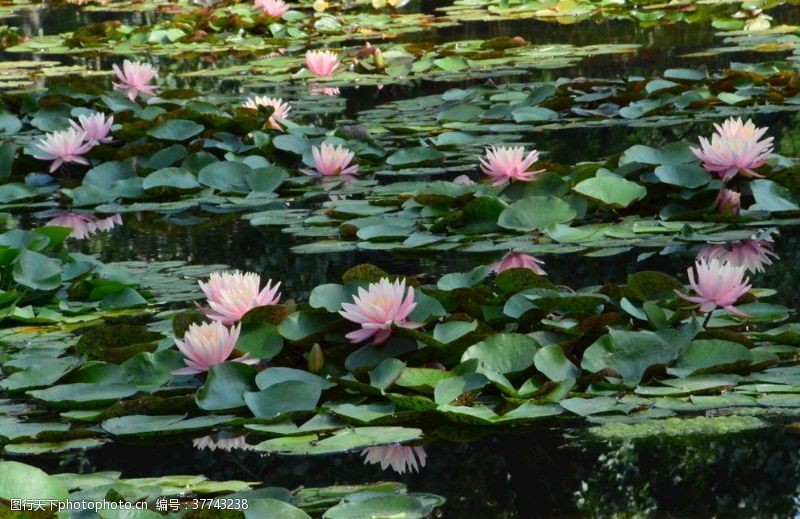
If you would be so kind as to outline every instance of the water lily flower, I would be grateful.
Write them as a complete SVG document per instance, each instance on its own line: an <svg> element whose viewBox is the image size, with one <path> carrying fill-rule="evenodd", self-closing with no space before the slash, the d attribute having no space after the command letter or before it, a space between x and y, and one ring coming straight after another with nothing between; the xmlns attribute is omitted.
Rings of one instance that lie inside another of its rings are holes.
<svg viewBox="0 0 800 519"><path fill-rule="evenodd" d="M324 77L332 76L340 64L336 53L326 50L310 50L306 52L305 58L306 68L313 74L317 76Z"/></svg>
<svg viewBox="0 0 800 519"><path fill-rule="evenodd" d="M120 83L113 83L118 90L127 91L128 96L131 101L135 100L140 93L150 95L154 94L156 86L148 84L157 76L157 71L151 64L139 62L132 62L129 60L124 60L122 70L115 63L112 67Z"/></svg>
<svg viewBox="0 0 800 519"><path fill-rule="evenodd" d="M738 216L741 210L741 193L727 189L722 189L719 194L716 200L716 206L720 214L727 216Z"/></svg>
<svg viewBox="0 0 800 519"><path fill-rule="evenodd" d="M315 0L312 5L313 8L315 12L323 12L327 10L327 9L330 5L327 1L323 0Z"/></svg>
<svg viewBox="0 0 800 519"><path fill-rule="evenodd" d="M749 279L744 277L746 270L744 266L735 266L729 263L724 263L715 258L707 260L703 258L697 258L695 263L694 270L690 267L687 272L691 288L696 292L697 296L691 296L675 291L678 296L687 301L699 304L699 311L709 313L718 308L722 308L739 317L746 318L750 317L733 306L739 298L743 296L752 287L748 283Z"/></svg>
<svg viewBox="0 0 800 519"><path fill-rule="evenodd" d="M716 131L712 136L710 141L703 137L699 138L701 148L691 148L692 153L702 162L705 169L718 174L722 180L727 182L739 172L748 177L763 178L753 170L763 165L766 161L768 156L773 150L772 137L760 140L768 128L758 128L749 120L744 124L741 118L729 118L720 125L714 124Z"/></svg>
<svg viewBox="0 0 800 519"><path fill-rule="evenodd" d="M728 263L736 267L743 267L748 271L754 273L764 272L766 266L773 264L772 258L778 259L778 255L773 251L771 242L764 240L743 240L731 243L710 245L704 248L698 253L697 257L705 259L707 261L715 259L723 263Z"/></svg>
<svg viewBox="0 0 800 519"><path fill-rule="evenodd" d="M543 261L531 255L511 251L508 253L499 261L491 265L492 271L498 274L506 270L513 268L526 268L531 270L538 275L546 276L546 273L540 265L544 265Z"/></svg>
<svg viewBox="0 0 800 519"><path fill-rule="evenodd" d="M207 312L207 317L225 324L232 324L237 322L250 310L257 307L277 304L281 296L279 289L281 283L279 282L273 286L271 278L264 288L260 289L261 278L257 273L242 273L238 270L233 272L212 273L207 283L199 281L199 285L206 297L210 308Z"/></svg>
<svg viewBox="0 0 800 519"><path fill-rule="evenodd" d="M545 170L529 171L533 164L539 160L539 153L536 149L525 155L525 147L496 147L486 148L486 156L480 159L482 172L490 177L492 186L496 187L505 185L512 180L527 182L532 181L536 175Z"/></svg>
<svg viewBox="0 0 800 519"><path fill-rule="evenodd" d="M107 117L102 113L96 112L88 116L83 115L78 116L78 122L74 121L70 121L71 127L78 131L84 132L84 137L85 141L94 145L111 142L113 140L109 135L114 120L113 115Z"/></svg>
<svg viewBox="0 0 800 519"><path fill-rule="evenodd" d="M87 165L90 163L82 155L90 151L93 146L92 142L86 142L86 135L84 131L73 128L69 128L65 130L48 133L35 144L40 153L32 155L37 159L54 161L50 164L49 172L54 172L64 163L75 163Z"/></svg>
<svg viewBox="0 0 800 519"><path fill-rule="evenodd" d="M470 177L464 174L462 174L453 179L452 183L459 185L467 186L472 185L476 184L475 183Z"/></svg>
<svg viewBox="0 0 800 519"><path fill-rule="evenodd" d="M385 470L390 467L396 472L400 474L407 472L419 472L419 467L424 467L426 463L427 455L424 448L418 446L388 445L365 448L361 453L364 457L364 464L380 464L382 469Z"/></svg>
<svg viewBox="0 0 800 519"><path fill-rule="evenodd" d="M361 325L361 329L349 333L345 336L353 343L358 343L373 338L373 344L378 345L386 341L392 333L392 325L408 328L417 328L423 324L407 321L408 317L416 306L413 287L406 290L405 279L392 282L387 278L382 278L376 283L372 283L366 288L358 288L358 295L353 297L353 303L343 303L339 313L346 319Z"/></svg>
<svg viewBox="0 0 800 519"><path fill-rule="evenodd" d="M248 451L252 450L256 447L247 443L244 435L232 438L221 438L214 440L213 436L208 435L202 437L193 439L193 445L196 449L201 450L207 449L213 452L217 449L223 450L229 452L235 450L244 450Z"/></svg>
<svg viewBox="0 0 800 519"><path fill-rule="evenodd" d="M268 120L269 125L274 129L283 131L283 129L277 119L286 120L291 109L290 105L279 98L272 98L264 96L254 96L256 97L248 98L242 105L244 108L257 109L262 106L268 106L273 108L273 112Z"/></svg>
<svg viewBox="0 0 800 519"><path fill-rule="evenodd" d="M178 348L185 357L186 367L171 371L172 375L191 375L206 372L212 366L226 361L233 351L240 334L240 326L235 326L228 328L219 321L212 321L211 323L193 324L189 327L182 340L176 338L175 342ZM246 354L232 361L248 364L258 363L258 359L249 358L248 354Z"/></svg>
<svg viewBox="0 0 800 519"><path fill-rule="evenodd" d="M355 153L341 146L334 146L323 142L321 145L312 147L312 154L314 162L314 169L301 169L302 172L308 175L327 177L342 175L354 175L358 174L359 166L353 163Z"/></svg>
<svg viewBox="0 0 800 519"><path fill-rule="evenodd" d="M769 29L771 26L773 21L773 17L767 14L760 14L752 18L745 20L744 27L743 26L744 31L763 31Z"/></svg>
<svg viewBox="0 0 800 519"><path fill-rule="evenodd" d="M272 17L279 18L283 16L290 8L283 0L255 0L255 7L259 8L262 12L262 13Z"/></svg>

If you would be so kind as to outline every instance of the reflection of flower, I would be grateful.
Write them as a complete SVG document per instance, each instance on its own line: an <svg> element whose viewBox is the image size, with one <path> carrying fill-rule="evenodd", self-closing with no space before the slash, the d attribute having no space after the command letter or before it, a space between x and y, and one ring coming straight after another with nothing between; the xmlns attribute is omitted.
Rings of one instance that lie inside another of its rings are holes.
<svg viewBox="0 0 800 519"><path fill-rule="evenodd" d="M217 449L224 450L229 452L233 450L252 450L256 447L247 443L244 435L232 438L220 438L215 440L210 436L205 436L193 439L193 446L199 450L207 449L214 452Z"/></svg>
<svg viewBox="0 0 800 519"><path fill-rule="evenodd" d="M76 213L63 212L47 222L48 226L66 227L71 229L70 237L78 239L88 239L94 232L93 216Z"/></svg>
<svg viewBox="0 0 800 519"><path fill-rule="evenodd" d="M727 216L738 216L741 209L741 194L735 191L726 189L722 189L719 193L715 203L720 214Z"/></svg>
<svg viewBox="0 0 800 519"><path fill-rule="evenodd" d="M734 315L745 318L750 317L733 306L739 298L743 296L751 287L745 279L745 266L735 266L728 263L724 263L714 258L707 260L701 257L696 259L694 269L696 273L690 267L687 271L691 288L696 292L698 296L689 296L676 291L677 295L687 301L699 304L701 312L710 312L719 307L724 309Z"/></svg>
<svg viewBox="0 0 800 519"><path fill-rule="evenodd" d="M72 128L47 134L35 143L35 147L39 149L39 154L34 154L34 157L41 160L48 160L53 161L50 166L49 171L53 172L59 168L63 163L76 163L88 165L88 160L81 156L90 150L93 146L91 142L85 142L86 138L85 132Z"/></svg>
<svg viewBox="0 0 800 519"><path fill-rule="evenodd" d="M500 273L508 269L515 268L526 268L531 270L538 275L547 275L540 265L544 265L543 261L531 255L515 252L509 252L499 261L491 265L493 272Z"/></svg>
<svg viewBox="0 0 800 519"><path fill-rule="evenodd" d="M529 182L537 175L545 170L529 171L533 164L539 160L539 153L535 149L526 156L524 147L492 147L486 149L486 156L480 159L482 172L491 178L491 184L496 187L504 185L513 180Z"/></svg>
<svg viewBox="0 0 800 519"><path fill-rule="evenodd" d="M326 87L315 83L309 84L309 93L312 95L319 95L336 96L340 95L340 88L336 87Z"/></svg>
<svg viewBox="0 0 800 519"><path fill-rule="evenodd" d="M71 127L78 131L85 132L84 140L93 145L110 142L114 139L108 136L114 121L113 115L106 118L104 114L96 112L88 116L82 115L78 116L78 122L70 121Z"/></svg>
<svg viewBox="0 0 800 519"><path fill-rule="evenodd" d="M415 446L413 447L400 445L386 445L369 447L363 450L362 454L365 458L363 463L376 464L380 463L382 469L385 470L390 467L396 472L400 474L407 472L419 472L419 467L424 467L426 463L427 455L423 447Z"/></svg>
<svg viewBox="0 0 800 519"><path fill-rule="evenodd" d="M352 163L355 155L352 151L348 150L342 146L334 146L323 142L321 145L312 147L312 154L314 161L314 169L302 169L301 171L307 175L328 177L342 175L357 175L359 168L357 164Z"/></svg>
<svg viewBox="0 0 800 519"><path fill-rule="evenodd" d="M361 329L349 333L345 336L354 344L374 337L373 344L378 345L387 340L392 333L392 324L407 328L415 328L422 325L408 321L408 317L416 306L413 287L406 292L405 279L390 282L388 278L382 278L376 283L371 283L366 290L362 288L358 288L358 295L353 297L353 303L343 303L339 313L346 319L362 325Z"/></svg>
<svg viewBox="0 0 800 519"><path fill-rule="evenodd" d="M764 10L760 8L755 8L745 9L743 8L730 16L736 19L748 18L760 15Z"/></svg>
<svg viewBox="0 0 800 519"><path fill-rule="evenodd" d="M175 342L178 348L185 357L184 361L187 366L170 372L175 375L188 375L206 372L212 366L226 361L233 351L240 334L240 325L228 328L218 321L214 321L210 323L194 324L190 325L182 340L176 339ZM246 354L232 361L250 364L258 363L258 359L252 359Z"/></svg>
<svg viewBox="0 0 800 519"><path fill-rule="evenodd" d="M206 283L199 281L200 287L207 299L210 309L206 312L209 318L224 324L231 324L237 322L250 310L257 307L277 304L280 299L281 295L278 291L281 283L279 282L273 286L271 278L264 288L260 290L260 275L253 273L242 273L237 270L233 272L212 273Z"/></svg>
<svg viewBox="0 0 800 519"><path fill-rule="evenodd" d="M305 59L307 69L315 75L322 77L332 76L339 65L339 61L335 52L324 50L310 50L306 52Z"/></svg>
<svg viewBox="0 0 800 519"><path fill-rule="evenodd" d="M257 110L261 106L268 106L273 108L273 112L268 121L269 125L274 129L283 130L283 129L278 122L277 119L286 120L291 109L290 105L279 98L273 98L262 96L256 96L248 99L242 104L243 107Z"/></svg>
<svg viewBox="0 0 800 519"><path fill-rule="evenodd" d="M118 90L127 91L128 98L132 101L140 94L153 94L156 86L147 84L156 77L157 73L156 69L151 65L147 63L138 62L132 62L129 60L124 60L122 70L114 63L113 69L120 83L113 83Z"/></svg>
<svg viewBox="0 0 800 519"><path fill-rule="evenodd" d="M258 8L265 14L272 17L279 18L289 10L289 6L282 0L255 0L254 6Z"/></svg>
<svg viewBox="0 0 800 519"><path fill-rule="evenodd" d="M474 185L475 183L470 177L464 174L462 174L453 179L452 181L454 184L461 185L465 186Z"/></svg>
<svg viewBox="0 0 800 519"><path fill-rule="evenodd" d="M95 219L94 226L97 231L106 231L110 230L117 225L121 225L123 223L122 218L120 214L115 214L111 216L104 219Z"/></svg>
<svg viewBox="0 0 800 519"><path fill-rule="evenodd" d="M104 219L100 219L92 215L68 212L61 212L47 222L48 226L66 227L71 229L70 237L78 239L86 239L98 232L111 230L114 226L122 224L122 218L118 213Z"/></svg>
<svg viewBox="0 0 800 519"><path fill-rule="evenodd" d="M772 264L772 258L779 258L772 249L771 243L766 240L744 240L731 243L710 245L701 250L698 254L698 258L702 258L707 261L715 259L723 263L727 262L736 267L744 267L747 271L755 273L764 271L765 267Z"/></svg>
<svg viewBox="0 0 800 519"><path fill-rule="evenodd" d="M758 128L749 120L744 124L741 119L729 118L720 125L715 123L716 132L712 135L710 143L705 137L700 137L700 148L691 148L692 153L703 163L704 168L719 175L723 181L728 181L738 173L751 177L762 178L753 170L764 164L768 156L773 150L771 137L759 140L766 132L768 128Z"/></svg>

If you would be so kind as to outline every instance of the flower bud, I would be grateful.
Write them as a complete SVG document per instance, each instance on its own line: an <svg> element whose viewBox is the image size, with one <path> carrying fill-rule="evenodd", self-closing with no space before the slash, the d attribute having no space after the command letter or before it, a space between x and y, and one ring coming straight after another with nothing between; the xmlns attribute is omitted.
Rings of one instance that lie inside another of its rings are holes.
<svg viewBox="0 0 800 519"><path fill-rule="evenodd" d="M722 189L719 194L716 201L716 206L720 214L727 216L738 216L741 208L740 193L726 189Z"/></svg>
<svg viewBox="0 0 800 519"><path fill-rule="evenodd" d="M317 374L321 371L324 364L324 355L322 349L318 343L315 343L311 349L308 355L308 370L313 373Z"/></svg>

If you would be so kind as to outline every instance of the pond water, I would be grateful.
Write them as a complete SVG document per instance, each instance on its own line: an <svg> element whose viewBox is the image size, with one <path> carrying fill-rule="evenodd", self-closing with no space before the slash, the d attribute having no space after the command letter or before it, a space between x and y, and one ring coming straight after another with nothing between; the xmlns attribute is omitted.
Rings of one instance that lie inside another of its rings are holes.
<svg viewBox="0 0 800 519"><path fill-rule="evenodd" d="M438 517L800 517L800 414L791 405L775 413L749 413L725 406L690 415L699 420L724 417L726 425L648 432L639 437L598 433L618 420L605 416L578 423L555 418L535 425L470 427L441 418L416 424L425 430L426 463L417 473L398 475L364 463L360 451L322 456L284 456L238 449L227 452L196 448L191 434L149 440L116 439L96 449L14 458L52 473L118 471L128 478L200 473L215 481L239 480L286 488L350 485L389 480L403 481L411 492L431 492L447 499L433 514ZM718 74L736 63L790 62L793 46L766 53L751 50L684 57L721 46L725 37L712 16L691 21L639 23L626 17L600 16L561 24L540 19L500 19L466 22L404 34L386 44L439 44L520 36L534 46L631 44L640 46L627 54L592 54L552 68L523 67L498 77L465 75L451 80L422 75L415 81L342 87L336 111L315 113L315 102L306 100L296 111L326 130L361 121L361 113L385 104L474 87L553 82L563 78L613 79L658 76L671 68L699 68ZM300 238L285 227L253 225L238 212L194 209L186 211L132 211L124 215L125 224L87 240L70 242L69 250L96 256L102 263L180 261L192 265L226 265L282 282L283 298L305 301L316 286L339 281L351 267L368 262L390 272L434 284L445 274L468 271L497 260L497 249L482 252L391 250L370 247L301 255L292 248L316 241L314 233ZM524 129L510 133L522 143L534 144L548 161L568 165L614 158L635 144L661 149L673 142L710 134L714 120L698 118L648 125L585 126ZM629 275L642 270L661 271L686 282L686 271L703 240L675 247L643 248L634 238L616 255L540 254L550 279L569 287L625 284ZM185 72L249 64L260 51L162 53L152 54L140 53L159 67L164 84L177 88L193 88L215 99L240 99L251 93L281 93L283 83L252 84L240 76L184 77ZM95 23L119 21L136 27L170 20L170 12L126 12L47 4L14 12L2 21L29 38L57 35ZM800 234L792 224L772 234L777 261L751 278L754 286L778 290L769 302L799 309ZM753 121L774 137L775 153L785 157L800 157L800 116L790 109L754 114ZM107 70L122 57L107 50L78 54L0 53L5 62L48 59L94 71ZM800 10L793 2L768 9L773 27L800 25ZM8 205L24 228L33 228L39 220L30 213L53 209L43 198L40 205ZM450 1L411 2L402 12L440 16ZM293 196L274 203L317 211L328 198ZM615 220L635 214L616 207L599 217ZM337 41L337 46L362 46L356 38ZM429 181L439 173L430 171L411 180ZM429 145L426 136L409 145ZM379 184L391 184L395 178L380 177ZM386 131L382 144L396 138ZM248 432L252 445L262 439ZM303 43L286 43L295 52Z"/></svg>

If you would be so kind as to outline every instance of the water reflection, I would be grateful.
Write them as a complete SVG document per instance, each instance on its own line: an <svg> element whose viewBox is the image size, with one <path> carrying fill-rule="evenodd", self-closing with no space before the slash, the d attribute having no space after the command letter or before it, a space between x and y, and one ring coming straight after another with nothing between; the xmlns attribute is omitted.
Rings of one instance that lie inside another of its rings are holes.
<svg viewBox="0 0 800 519"><path fill-rule="evenodd" d="M53 462L37 457L36 464L50 470L123 470L126 477L155 476L197 472L215 480L236 479L289 488L395 480L406 482L410 490L432 492L448 497L442 517L479 517L524 518L579 516L610 517L793 517L796 513L800 439L781 425L738 433L678 438L662 437L631 441L600 441L581 432L552 428L520 433L493 428L475 433L492 436L470 442L458 441L471 431L469 427L448 425L459 430L447 440L427 445L426 466L402 475L365 462L360 452L332 456L298 457L268 456L242 449L195 450L187 440L177 445L146 445L112 444L63 461L56 469ZM261 440L257 437L247 437L252 444Z"/></svg>
<svg viewBox="0 0 800 519"><path fill-rule="evenodd" d="M347 269L361 263L372 263L390 272L418 277L427 282L433 282L446 273L467 271L477 266L497 261L502 253L466 254L369 251L353 251L323 254L294 254L289 249L298 243L292 236L273 228L251 226L248 222L235 219L198 226L167 225L155 227L142 226L128 215L125 225L97 235L90 242L73 241L73 247L80 252L96 254L104 261L144 260L149 261L181 260L193 264L224 264L236 268L256 272L273 279L283 281L284 298L303 298L316 285L338 281ZM643 270L661 270L685 279L685 271L692 262L696 247L682 252L657 253L639 261L640 249L609 257L590 257L575 255L542 255L548 275L555 280L577 287L608 282L624 283L628 274ZM796 268L800 261L799 232L785 231L776 239L775 251L780 258L762 274L751 276L755 286L780 287L793 286ZM792 307L800 307L800 295L790 290L779 290L778 295L770 300Z"/></svg>

